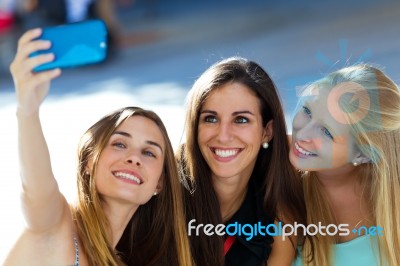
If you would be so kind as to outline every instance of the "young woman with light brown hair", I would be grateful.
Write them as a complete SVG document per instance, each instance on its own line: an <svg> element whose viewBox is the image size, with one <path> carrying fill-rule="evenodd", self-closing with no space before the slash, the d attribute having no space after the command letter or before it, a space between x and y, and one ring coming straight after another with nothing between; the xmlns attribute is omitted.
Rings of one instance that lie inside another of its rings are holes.
<svg viewBox="0 0 400 266"><path fill-rule="evenodd" d="M62 73L58 69L37 73L31 70L41 64L52 60L54 56L50 54L30 58L29 54L35 51L48 48L51 43L35 39L41 34L40 28L26 32L19 41L18 52L11 66L17 97L18 138L21 172L22 190L21 198L26 224L26 228L6 258L5 265L105 265L170 265L191 266L192 262L186 228L182 198L182 191L173 150L163 123L155 113L136 107L128 107L117 110L104 117L87 130L80 142L78 153L78 168L77 173L78 199L76 204L70 205L61 193L52 171L49 153L41 126L39 111L42 102L48 93L51 81ZM125 242L124 253L119 252L116 246L128 223L132 234Z"/></svg>

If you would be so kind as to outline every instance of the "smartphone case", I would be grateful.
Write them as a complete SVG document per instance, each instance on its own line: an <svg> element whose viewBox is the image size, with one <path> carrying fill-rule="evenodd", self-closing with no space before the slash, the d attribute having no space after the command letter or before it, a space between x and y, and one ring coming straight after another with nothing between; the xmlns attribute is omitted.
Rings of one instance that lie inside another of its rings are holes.
<svg viewBox="0 0 400 266"><path fill-rule="evenodd" d="M44 28L41 37L38 39L48 40L52 42L51 48L47 50L43 50L34 52L29 56L36 56L40 54L53 53L55 57L54 61L37 66L33 71L37 72L55 68L64 68L75 67L100 62L105 59L107 51L107 30L103 21L99 20L88 20L86 21L61 25L59 26Z"/></svg>

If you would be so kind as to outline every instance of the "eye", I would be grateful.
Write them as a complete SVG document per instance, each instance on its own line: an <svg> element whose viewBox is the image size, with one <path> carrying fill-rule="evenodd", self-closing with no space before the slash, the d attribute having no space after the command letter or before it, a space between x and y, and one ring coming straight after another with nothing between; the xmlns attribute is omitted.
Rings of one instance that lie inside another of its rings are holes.
<svg viewBox="0 0 400 266"><path fill-rule="evenodd" d="M216 117L212 115L207 115L209 116L204 117L204 122L209 123L215 123L217 122L217 118Z"/></svg>
<svg viewBox="0 0 400 266"><path fill-rule="evenodd" d="M309 108L305 106L301 107L303 108L303 112L309 117L311 118L311 112Z"/></svg>
<svg viewBox="0 0 400 266"><path fill-rule="evenodd" d="M143 151L143 153L145 156L152 157L156 158L156 155L152 152L148 150L144 150L146 151Z"/></svg>
<svg viewBox="0 0 400 266"><path fill-rule="evenodd" d="M111 145L114 147L116 147L122 149L126 148L126 145L124 143L120 142L115 142Z"/></svg>
<svg viewBox="0 0 400 266"><path fill-rule="evenodd" d="M333 140L333 137L329 130L326 128L324 127L320 130L322 130L323 134L327 136L328 137Z"/></svg>
<svg viewBox="0 0 400 266"><path fill-rule="evenodd" d="M249 122L249 119L245 117L240 116L235 119L235 123L240 123L238 124L247 123Z"/></svg>

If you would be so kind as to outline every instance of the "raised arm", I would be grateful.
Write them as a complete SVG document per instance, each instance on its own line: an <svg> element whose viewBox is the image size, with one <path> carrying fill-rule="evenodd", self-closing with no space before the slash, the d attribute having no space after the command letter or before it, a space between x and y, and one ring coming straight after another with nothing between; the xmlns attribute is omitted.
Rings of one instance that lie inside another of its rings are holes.
<svg viewBox="0 0 400 266"><path fill-rule="evenodd" d="M52 172L48 148L43 134L39 116L39 107L47 95L50 85L50 81L61 74L59 69L38 73L31 72L33 68L43 63L52 61L54 56L50 54L30 58L28 55L35 51L49 48L51 43L34 39L40 36L41 30L37 29L29 31L22 36L18 43L18 50L14 60L10 67L15 86L17 99L18 143L22 189L21 199L24 213L28 228L34 231L44 231L53 229L61 220L62 215L66 208L66 201L59 191L57 183Z"/></svg>

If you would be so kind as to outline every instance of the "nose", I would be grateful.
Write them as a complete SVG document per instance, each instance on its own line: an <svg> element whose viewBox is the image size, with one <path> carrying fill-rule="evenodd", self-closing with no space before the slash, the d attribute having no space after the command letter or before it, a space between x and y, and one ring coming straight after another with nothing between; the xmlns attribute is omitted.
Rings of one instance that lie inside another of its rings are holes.
<svg viewBox="0 0 400 266"><path fill-rule="evenodd" d="M219 127L218 126L218 131L217 140L221 142L222 143L228 142L232 140L232 128L230 123L228 122L224 122L226 123L221 123Z"/></svg>
<svg viewBox="0 0 400 266"><path fill-rule="evenodd" d="M296 131L296 136L295 136L297 141L307 142L311 142L315 137L315 125L311 122L310 122L301 127L295 128L294 128Z"/></svg>
<svg viewBox="0 0 400 266"><path fill-rule="evenodd" d="M132 152L128 154L126 158L126 163L133 165L140 166L141 166L141 161L140 156L133 152Z"/></svg>

